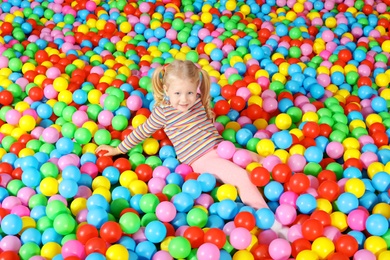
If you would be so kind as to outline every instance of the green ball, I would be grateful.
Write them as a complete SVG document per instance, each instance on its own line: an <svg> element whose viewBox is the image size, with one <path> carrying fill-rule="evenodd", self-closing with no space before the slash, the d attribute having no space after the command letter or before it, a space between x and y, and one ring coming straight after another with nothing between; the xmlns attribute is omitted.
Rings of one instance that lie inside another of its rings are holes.
<svg viewBox="0 0 390 260"><path fill-rule="evenodd" d="M119 222L120 225L122 229L125 234L133 234L135 233L140 229L141 223L139 216L136 214L131 212L127 212L120 217Z"/></svg>
<svg viewBox="0 0 390 260"><path fill-rule="evenodd" d="M112 95L118 97L120 101L123 101L125 97L124 93L121 89L113 87L109 87L108 89L107 87L106 93L110 95Z"/></svg>
<svg viewBox="0 0 390 260"><path fill-rule="evenodd" d="M115 216L113 217L119 218L121 213L124 209L129 208L129 203L127 200L122 198L118 198L118 199L113 200L110 205L110 212Z"/></svg>
<svg viewBox="0 0 390 260"><path fill-rule="evenodd" d="M109 95L105 98L104 103L104 108L110 111L114 111L118 109L120 105L120 100L117 96L111 95Z"/></svg>
<svg viewBox="0 0 390 260"><path fill-rule="evenodd" d="M78 144L84 145L90 142L92 137L92 135L90 131L88 129L84 128L78 128L74 133L74 138Z"/></svg>
<svg viewBox="0 0 390 260"><path fill-rule="evenodd" d="M42 194L34 194L29 200L28 204L30 209L32 209L37 206L47 206L48 201L47 197Z"/></svg>
<svg viewBox="0 0 390 260"><path fill-rule="evenodd" d="M285 87L283 83L279 81L275 81L271 82L271 83L269 88L275 92L278 93L283 90L285 89Z"/></svg>
<svg viewBox="0 0 390 260"><path fill-rule="evenodd" d="M128 125L128 121L126 117L123 115L116 115L112 118L112 122L111 123L113 128L118 131L122 131L126 129Z"/></svg>
<svg viewBox="0 0 390 260"><path fill-rule="evenodd" d="M296 27L292 27L289 32L289 35L291 39L298 39L302 36L302 32L301 32L300 28Z"/></svg>
<svg viewBox="0 0 390 260"><path fill-rule="evenodd" d="M356 84L359 78L360 77L358 73L354 71L351 71L346 74L346 78L345 78L347 83L350 85L352 85Z"/></svg>
<svg viewBox="0 0 390 260"><path fill-rule="evenodd" d="M155 168L162 165L162 160L157 156L148 156L150 157L146 158L145 163L146 164L152 167L152 169L156 169Z"/></svg>
<svg viewBox="0 0 390 260"><path fill-rule="evenodd" d="M177 31L181 31L184 27L184 21L182 19L176 18L178 19L174 19L172 23L172 28Z"/></svg>
<svg viewBox="0 0 390 260"><path fill-rule="evenodd" d="M345 138L347 137L345 133L339 130L335 130L330 134L329 139L332 141L334 141L342 143Z"/></svg>
<svg viewBox="0 0 390 260"><path fill-rule="evenodd" d="M108 145L111 141L111 135L109 131L105 129L100 129L98 130L97 130L94 136L94 140L97 145L107 144Z"/></svg>
<svg viewBox="0 0 390 260"><path fill-rule="evenodd" d="M317 163L313 162L309 162L304 168L304 174L313 176L317 177L320 172L322 171L322 166Z"/></svg>
<svg viewBox="0 0 390 260"><path fill-rule="evenodd" d="M186 59L191 61L195 63L198 62L199 58L199 54L195 51L189 51L186 55Z"/></svg>
<svg viewBox="0 0 390 260"><path fill-rule="evenodd" d="M155 212L156 208L159 203L159 199L158 198L155 194L149 193L148 194L144 194L141 198L139 204L141 210L145 213L151 213Z"/></svg>
<svg viewBox="0 0 390 260"><path fill-rule="evenodd" d="M129 160L132 166L132 169L134 169L141 164L144 164L146 159L144 155L140 153L133 153L135 154L130 154Z"/></svg>
<svg viewBox="0 0 390 260"><path fill-rule="evenodd" d="M326 170L328 170L332 171L336 174L337 180L340 180L343 176L343 174L344 170L342 165L338 163L334 162L331 163L326 166Z"/></svg>
<svg viewBox="0 0 390 260"><path fill-rule="evenodd" d="M253 152L256 152L257 154L257 148L256 150L257 143L261 140L258 138L254 138L256 137L252 138L247 142L246 147L249 150Z"/></svg>
<svg viewBox="0 0 390 260"><path fill-rule="evenodd" d="M7 189L9 193L9 195L16 196L17 196L18 191L25 186L21 180L15 179L13 180L11 180L7 185Z"/></svg>
<svg viewBox="0 0 390 260"><path fill-rule="evenodd" d="M73 232L75 229L77 225L77 223L76 221L70 214L66 213L62 213L55 217L53 224L54 230L59 234L64 236L69 234Z"/></svg>
<svg viewBox="0 0 390 260"><path fill-rule="evenodd" d="M74 147L73 148L72 153L78 156L80 156L82 153L82 148L79 143L74 143Z"/></svg>
<svg viewBox="0 0 390 260"><path fill-rule="evenodd" d="M52 228L53 226L53 221L46 216L44 216L39 219L38 218L37 224L37 228L41 233L48 229L48 228Z"/></svg>
<svg viewBox="0 0 390 260"><path fill-rule="evenodd" d="M89 118L96 122L97 119L100 112L104 110L103 109L100 105L96 104L90 104L92 105L88 105L87 114Z"/></svg>
<svg viewBox="0 0 390 260"><path fill-rule="evenodd" d="M39 245L33 242L27 242L21 246L19 250L19 256L20 256L22 260L28 260L32 258L34 256L40 256L41 250Z"/></svg>
<svg viewBox="0 0 390 260"><path fill-rule="evenodd" d="M226 129L222 132L222 136L225 140L230 141L234 143L236 142L236 133L234 129L228 128L230 129Z"/></svg>
<svg viewBox="0 0 390 260"><path fill-rule="evenodd" d="M228 79L228 83L231 85L232 85L237 81L242 80L242 76L238 74L231 74Z"/></svg>
<svg viewBox="0 0 390 260"><path fill-rule="evenodd" d="M301 54L301 50L300 48L296 46L292 46L289 50L289 56L293 58L300 58L302 53Z"/></svg>
<svg viewBox="0 0 390 260"><path fill-rule="evenodd" d="M47 162L43 164L42 165L40 168L40 173L41 173L43 177L50 177L57 178L59 174L59 170L57 166L53 163L51 162Z"/></svg>
<svg viewBox="0 0 390 260"><path fill-rule="evenodd" d="M20 97L22 93L22 89L21 88L18 84L12 83L7 87L7 91L11 92L14 98L15 97Z"/></svg>
<svg viewBox="0 0 390 260"><path fill-rule="evenodd" d="M28 141L26 145L26 148L32 149L34 152L38 152L40 148L43 143L42 141L33 139L29 141Z"/></svg>
<svg viewBox="0 0 390 260"><path fill-rule="evenodd" d="M179 237L174 237L169 244L168 249L169 254L176 259L187 258L191 252L191 245L189 241L186 238L178 236Z"/></svg>
<svg viewBox="0 0 390 260"><path fill-rule="evenodd" d="M218 116L216 119L216 122L220 123L225 127L227 123L229 123L231 121L229 117L225 115L220 115L222 116Z"/></svg>
<svg viewBox="0 0 390 260"><path fill-rule="evenodd" d="M146 213L141 219L141 226L146 227L150 222L158 220L158 219L155 213Z"/></svg>
<svg viewBox="0 0 390 260"><path fill-rule="evenodd" d="M186 220L189 226L196 226L202 228L206 225L208 220L208 216L206 212L203 210L199 208L193 208L188 212Z"/></svg>
<svg viewBox="0 0 390 260"><path fill-rule="evenodd" d="M71 122L72 122L72 118L73 114L77 111L77 108L72 106L67 106L63 109L62 114L62 116L66 121Z"/></svg>
<svg viewBox="0 0 390 260"><path fill-rule="evenodd" d="M46 208L46 215L49 219L53 220L58 216L62 214L68 214L69 210L63 202L58 200L53 200L49 202Z"/></svg>
<svg viewBox="0 0 390 260"><path fill-rule="evenodd" d="M71 25L75 22L75 18L74 16L70 14L66 14L64 17L64 22L67 24Z"/></svg>
<svg viewBox="0 0 390 260"><path fill-rule="evenodd" d="M297 107L290 107L286 112L291 118L293 123L297 123L301 121L303 113L302 114L302 110Z"/></svg>
<svg viewBox="0 0 390 260"><path fill-rule="evenodd" d="M170 183L163 187L162 193L167 196L169 200L175 195L181 192L181 188L178 185L173 183Z"/></svg>
<svg viewBox="0 0 390 260"><path fill-rule="evenodd" d="M20 42L24 40L25 40L26 36L24 32L20 29L21 30L16 30L16 27L13 32L13 37ZM13 70L16 71L20 71L20 69L18 70Z"/></svg>
<svg viewBox="0 0 390 260"><path fill-rule="evenodd" d="M61 128L61 133L63 136L68 138L73 139L75 132L77 128L77 126L71 122L66 122Z"/></svg>
<svg viewBox="0 0 390 260"><path fill-rule="evenodd" d="M139 80L139 86L144 89L148 89L151 85L151 81L150 77L145 76L143 77Z"/></svg>
<svg viewBox="0 0 390 260"><path fill-rule="evenodd" d="M184 31L180 31L177 36L178 41L181 43L186 43L190 35L190 34Z"/></svg>
<svg viewBox="0 0 390 260"><path fill-rule="evenodd" d="M10 136L5 136L2 140L1 144L4 149L8 152L12 144L16 142L17 141L14 137Z"/></svg>
<svg viewBox="0 0 390 260"><path fill-rule="evenodd" d="M44 153L49 154L55 149L55 146L53 144L45 143L40 147L39 151Z"/></svg>
<svg viewBox="0 0 390 260"><path fill-rule="evenodd" d="M67 104L61 101L57 102L56 102L53 107L53 111L55 115L59 117L62 116L63 111L67 106Z"/></svg>

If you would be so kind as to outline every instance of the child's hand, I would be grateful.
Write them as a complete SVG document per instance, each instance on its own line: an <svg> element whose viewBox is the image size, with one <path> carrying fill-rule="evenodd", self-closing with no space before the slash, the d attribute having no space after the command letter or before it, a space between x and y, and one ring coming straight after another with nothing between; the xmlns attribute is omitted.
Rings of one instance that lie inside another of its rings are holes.
<svg viewBox="0 0 390 260"><path fill-rule="evenodd" d="M103 156L114 156L120 154L121 154L120 150L117 148L107 145L100 145L95 151L96 154L100 153L98 152L106 151L106 153L102 153Z"/></svg>

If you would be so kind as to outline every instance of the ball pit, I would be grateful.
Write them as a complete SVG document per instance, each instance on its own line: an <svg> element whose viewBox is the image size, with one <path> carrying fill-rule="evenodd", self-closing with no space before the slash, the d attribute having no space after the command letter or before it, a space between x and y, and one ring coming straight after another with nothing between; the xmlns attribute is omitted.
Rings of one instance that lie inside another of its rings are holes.
<svg viewBox="0 0 390 260"><path fill-rule="evenodd" d="M301 260L324 259L384 260L390 258L390 145L390 69L390 17L390 0L327 0L323 1L267 0L178 1L170 0L126 1L72 0L34 1L9 0L0 2L0 259L88 259L150 259L157 260L184 259L294 259ZM209 173L193 173L191 166L180 163L169 139L161 129L124 156L112 159L95 153L96 146L103 144L118 145L134 128L145 122L154 104L150 77L155 67L171 62L175 59L186 59L197 63L211 75L211 104L216 115L215 126L225 140L217 148L220 156L248 170L252 183L262 190L270 208L256 210L241 203L235 186L220 183ZM275 220L289 227L287 240L280 238L270 229ZM252 162L247 149L264 157L263 162Z"/></svg>

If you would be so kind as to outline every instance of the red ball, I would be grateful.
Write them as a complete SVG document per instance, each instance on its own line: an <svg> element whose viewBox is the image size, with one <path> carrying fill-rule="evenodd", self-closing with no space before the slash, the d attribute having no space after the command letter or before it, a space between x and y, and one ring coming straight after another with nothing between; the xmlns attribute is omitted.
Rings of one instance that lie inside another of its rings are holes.
<svg viewBox="0 0 390 260"><path fill-rule="evenodd" d="M204 242L204 231L200 228L196 226L192 226L192 227L187 228L184 233L183 236L185 238L190 242L192 248L197 248L201 246Z"/></svg>
<svg viewBox="0 0 390 260"><path fill-rule="evenodd" d="M317 123L308 121L304 125L302 131L305 137L315 138L319 136L320 132L320 127Z"/></svg>
<svg viewBox="0 0 390 260"><path fill-rule="evenodd" d="M358 242L357 242L355 238L349 235L342 235L336 240L335 245L335 247L336 251L343 254L348 257L352 257L356 252L359 248Z"/></svg>
<svg viewBox="0 0 390 260"><path fill-rule="evenodd" d="M19 255L15 252L11 251L5 251L0 254L0 260L18 260L20 259Z"/></svg>
<svg viewBox="0 0 390 260"><path fill-rule="evenodd" d="M330 260L349 260L350 258L343 254L338 252L337 252L330 254L327 259Z"/></svg>
<svg viewBox="0 0 390 260"><path fill-rule="evenodd" d="M148 182L152 177L153 171L152 167L147 164L140 164L140 165L136 167L135 172L137 175L139 180L141 180L145 182Z"/></svg>
<svg viewBox="0 0 390 260"><path fill-rule="evenodd" d="M296 193L299 194L306 192L310 185L310 181L309 179L305 174L301 173L294 173L296 174L292 175L289 181L290 190Z"/></svg>
<svg viewBox="0 0 390 260"><path fill-rule="evenodd" d="M220 115L225 115L229 112L230 108L230 107L229 103L225 100L220 100L216 102L214 107L214 111L218 117Z"/></svg>
<svg viewBox="0 0 390 260"><path fill-rule="evenodd" d="M1 162L0 165L0 171L1 173L5 173L11 175L11 174L13 170L13 166L10 164L6 162Z"/></svg>
<svg viewBox="0 0 390 260"><path fill-rule="evenodd" d="M81 242L82 244L86 244L89 239L96 238L99 236L99 233L96 227L90 224L87 224L80 226L77 230L76 234L77 240Z"/></svg>
<svg viewBox="0 0 390 260"><path fill-rule="evenodd" d="M260 106L255 104L252 104L248 106L247 111L247 116L253 121L257 119L261 118L262 114L263 114L263 110Z"/></svg>
<svg viewBox="0 0 390 260"><path fill-rule="evenodd" d="M271 257L269 254L268 249L268 245L264 244L258 244L253 246L250 252L251 252L254 257L255 260L259 260L270 259Z"/></svg>
<svg viewBox="0 0 390 260"><path fill-rule="evenodd" d="M256 226L256 220L253 214L249 213L251 212L242 211L237 214L234 219L234 223L236 227L242 227L250 231Z"/></svg>
<svg viewBox="0 0 390 260"><path fill-rule="evenodd" d="M311 244L307 239L303 238L299 238L299 239L294 240L291 245L292 251L292 255L295 259L299 253L300 252L304 250L310 250L311 248Z"/></svg>
<svg viewBox="0 0 390 260"><path fill-rule="evenodd" d="M255 168L254 168L250 174L250 179L253 184L259 187L263 187L269 183L270 179L270 174L266 168L260 166Z"/></svg>
<svg viewBox="0 0 390 260"><path fill-rule="evenodd" d="M319 221L316 219L307 219L309 220L304 221L302 225L302 234L304 238L310 241L314 241L317 238L323 235L324 228L320 221Z"/></svg>
<svg viewBox="0 0 390 260"><path fill-rule="evenodd" d="M6 90L2 90L0 93L0 104L4 106L8 106L8 105L12 104L13 100L13 96L11 92Z"/></svg>
<svg viewBox="0 0 390 260"><path fill-rule="evenodd" d="M340 194L340 189L337 183L337 182L330 180L324 180L319 186L317 191L320 198L323 198L331 202L335 201L338 197Z"/></svg>
<svg viewBox="0 0 390 260"><path fill-rule="evenodd" d="M28 94L30 98L34 101L38 101L42 100L42 99L44 96L43 89L39 87L33 87L29 90Z"/></svg>
<svg viewBox="0 0 390 260"><path fill-rule="evenodd" d="M105 254L107 250L107 242L101 238L98 237L94 237L87 241L85 245L85 249L86 255L88 255L92 253L99 253L105 255Z"/></svg>
<svg viewBox="0 0 390 260"><path fill-rule="evenodd" d="M272 170L272 178L276 181L281 183L285 183L286 182L291 178L292 174L292 172L289 166L285 164L281 163L276 165L275 165L273 169Z"/></svg>
<svg viewBox="0 0 390 260"><path fill-rule="evenodd" d="M102 156L97 159L96 164L98 168L98 169L99 172L103 172L104 169L110 166L113 166L113 162L112 157L104 156Z"/></svg>
<svg viewBox="0 0 390 260"><path fill-rule="evenodd" d="M122 230L119 224L119 223L112 221L108 221L103 224L100 229L100 237L106 241L108 243L112 244L118 241L122 236Z"/></svg>
<svg viewBox="0 0 390 260"><path fill-rule="evenodd" d="M231 108L239 112L243 110L245 108L246 104L245 100L243 100L245 99L239 96L235 96L231 98L230 103Z"/></svg>
<svg viewBox="0 0 390 260"><path fill-rule="evenodd" d="M127 170L131 170L131 164L129 160L125 158L119 158L115 160L113 166L117 168L119 171L121 173Z"/></svg>
<svg viewBox="0 0 390 260"><path fill-rule="evenodd" d="M331 219L330 215L326 212L322 210L318 210L318 209L312 213L310 217L311 219L315 219L319 221L325 227L330 226L331 224Z"/></svg>
<svg viewBox="0 0 390 260"><path fill-rule="evenodd" d="M226 241L226 236L223 231L217 228L211 228L205 232L204 235L204 243L211 243L215 245L220 249L225 245Z"/></svg>

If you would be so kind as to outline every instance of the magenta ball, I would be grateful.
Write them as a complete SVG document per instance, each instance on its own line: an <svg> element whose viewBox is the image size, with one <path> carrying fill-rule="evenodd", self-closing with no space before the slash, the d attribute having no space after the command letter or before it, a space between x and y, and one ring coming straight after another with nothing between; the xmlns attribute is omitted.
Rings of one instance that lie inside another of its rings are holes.
<svg viewBox="0 0 390 260"><path fill-rule="evenodd" d="M180 175L185 177L188 174L193 172L193 171L192 167L187 164L183 164L185 163L178 165L175 169L175 173L181 174Z"/></svg>
<svg viewBox="0 0 390 260"><path fill-rule="evenodd" d="M219 259L220 257L220 252L218 248L215 244L209 243L204 243L198 248L197 255L198 260L210 260Z"/></svg>
<svg viewBox="0 0 390 260"><path fill-rule="evenodd" d="M239 250L246 249L250 244L252 240L252 237L250 231L244 228L240 227L233 229L230 235L230 242L233 247Z"/></svg>
<svg viewBox="0 0 390 260"><path fill-rule="evenodd" d="M173 220L176 216L177 210L176 212L176 208L172 202L167 201L163 201L156 207L156 211L155 213L158 219L163 222L169 222Z"/></svg>
<svg viewBox="0 0 390 260"><path fill-rule="evenodd" d="M218 146L217 151L218 155L222 158L227 159L232 159L232 158L236 151L236 148L232 142L228 141L222 141Z"/></svg>
<svg viewBox="0 0 390 260"><path fill-rule="evenodd" d="M295 220L297 216L296 210L295 209L292 205L286 204L281 204L276 210L275 215L276 219L282 224L284 225L288 225L292 224Z"/></svg>
<svg viewBox="0 0 390 260"><path fill-rule="evenodd" d="M126 102L127 107L132 111L136 111L140 109L142 106L142 101L141 97L134 95L128 98Z"/></svg>
<svg viewBox="0 0 390 260"><path fill-rule="evenodd" d="M258 235L258 240L263 244L269 245L272 241L278 238L278 236L273 230L269 229L267 230L265 230Z"/></svg>
<svg viewBox="0 0 390 260"><path fill-rule="evenodd" d="M366 221L369 216L369 214L364 210L360 209L357 209L353 210L348 214L347 221L348 226L352 229L358 231L364 231L366 226Z"/></svg>
<svg viewBox="0 0 390 260"><path fill-rule="evenodd" d="M292 250L290 245L288 241L283 239L277 238L270 243L269 248L269 253L273 260L285 260L289 259Z"/></svg>
<svg viewBox="0 0 390 260"><path fill-rule="evenodd" d="M241 167L245 168L248 164L252 162L252 159L249 151L242 149L240 149L236 151L233 156L233 162Z"/></svg>

